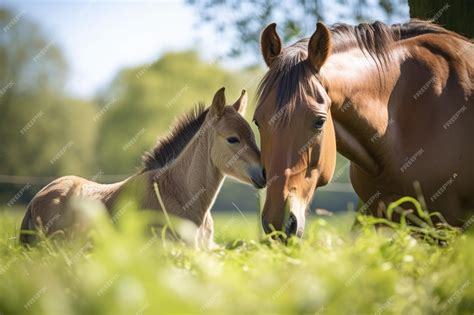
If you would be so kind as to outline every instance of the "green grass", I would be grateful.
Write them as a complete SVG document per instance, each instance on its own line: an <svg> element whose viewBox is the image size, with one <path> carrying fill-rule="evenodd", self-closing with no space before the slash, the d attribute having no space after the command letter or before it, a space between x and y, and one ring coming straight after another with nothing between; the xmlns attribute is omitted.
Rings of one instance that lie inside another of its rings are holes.
<svg viewBox="0 0 474 315"><path fill-rule="evenodd" d="M361 233L355 238L349 231L353 216L349 214L314 219L309 223L303 240L292 239L287 246L270 240L259 241L258 221L256 215L243 217L239 213L215 216L216 239L223 247L212 251L200 251L156 237L151 238L143 233L144 214L124 213L116 229L101 215L95 216L94 222L99 228L92 232L90 238L71 242L44 241L35 248L27 250L19 246L16 237L21 215L3 211L0 215L0 314L188 314L192 313L235 314L474 314L474 235L467 233L457 236L453 233L448 235L448 245L443 247L413 238L406 227L395 228L395 234L375 233L371 222L364 221Z"/></svg>

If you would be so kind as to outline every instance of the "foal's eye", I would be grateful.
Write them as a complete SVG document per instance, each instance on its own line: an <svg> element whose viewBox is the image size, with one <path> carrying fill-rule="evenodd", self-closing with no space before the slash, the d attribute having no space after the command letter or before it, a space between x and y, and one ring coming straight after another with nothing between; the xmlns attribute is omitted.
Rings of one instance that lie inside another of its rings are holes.
<svg viewBox="0 0 474 315"><path fill-rule="evenodd" d="M230 137L226 139L229 144L235 144L240 143L240 140L236 137Z"/></svg>
<svg viewBox="0 0 474 315"><path fill-rule="evenodd" d="M323 128L325 121L326 123L326 118L324 117L320 117L316 118L316 119L313 124L313 128L317 129L318 130L322 129L322 126Z"/></svg>

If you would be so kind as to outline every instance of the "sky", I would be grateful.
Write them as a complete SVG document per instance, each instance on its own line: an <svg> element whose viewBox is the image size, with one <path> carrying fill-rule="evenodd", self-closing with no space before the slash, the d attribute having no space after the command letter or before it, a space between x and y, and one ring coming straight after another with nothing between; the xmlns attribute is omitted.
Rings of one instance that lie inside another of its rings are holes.
<svg viewBox="0 0 474 315"><path fill-rule="evenodd" d="M153 62L165 52L192 49L199 51L202 57L210 61L225 54L231 42L222 39L211 26L198 26L199 16L193 7L185 4L183 0L127 1L82 0L74 1L0 0L0 6L5 6L13 11L13 16L19 16L19 24L24 17L36 22L48 37L49 41L58 46L65 55L70 70L70 74L65 90L76 97L91 98L102 88L107 87L119 70L125 67L138 66ZM348 7L327 0L326 22L331 23L340 22L337 13L347 11ZM239 67L249 61L242 58L223 65L229 67ZM373 11L372 17L383 20L383 13ZM311 34L313 26L309 24L307 36ZM379 0L367 0L374 3Z"/></svg>
<svg viewBox="0 0 474 315"><path fill-rule="evenodd" d="M15 1L0 1L13 11L13 16L20 16L35 21L52 41L63 51L70 68L69 80L66 85L67 91L73 95L87 98L92 97L101 88L107 86L120 69L127 66L136 66L153 62L166 51L178 51L193 48L197 49L205 59L211 60L226 48L212 33L211 27L196 27L198 17L191 7L182 1L126 2L115 3L92 1L73 2Z"/></svg>

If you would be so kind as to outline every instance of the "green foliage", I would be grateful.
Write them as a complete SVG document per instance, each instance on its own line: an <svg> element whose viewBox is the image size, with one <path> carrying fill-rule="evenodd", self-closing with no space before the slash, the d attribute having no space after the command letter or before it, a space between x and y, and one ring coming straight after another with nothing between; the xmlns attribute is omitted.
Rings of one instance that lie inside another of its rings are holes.
<svg viewBox="0 0 474 315"><path fill-rule="evenodd" d="M187 0L187 3L195 7L200 15L201 23L211 25L229 42L233 44L227 53L232 57L251 52L255 57L260 54L259 42L260 34L264 27L272 22L277 22L280 35L285 43L313 33L317 21L357 22L370 21L376 17L388 22L402 18L407 19L407 0L380 0L376 1L358 0L338 0L334 1L322 0L292 0L288 1L268 0L245 1L235 0Z"/></svg>
<svg viewBox="0 0 474 315"><path fill-rule="evenodd" d="M0 125L0 133L4 138L1 160L0 173L5 174L47 176L69 173L84 174L91 172L95 131L91 119L93 111L91 103L74 100L64 97L40 95L34 99L23 100L21 96L11 103L16 109L5 113L0 119L5 122Z"/></svg>
<svg viewBox="0 0 474 315"><path fill-rule="evenodd" d="M66 63L56 43L41 33L36 25L25 20L15 24L15 17L7 11L0 9L0 23L3 27L0 37L0 113L0 175L53 176L67 173L88 174L92 171L95 125L92 121L93 105L87 102L72 99L64 94L62 86L67 73ZM17 187L7 187L3 186L1 190L9 192L3 195L9 198L17 191Z"/></svg>
<svg viewBox="0 0 474 315"><path fill-rule="evenodd" d="M474 307L474 249L472 233L459 236L452 234L446 246L433 245L412 237L409 230L400 226L395 227L391 234L375 234L372 224L362 218L362 231L356 239L348 232L353 216L349 214L311 221L304 240L291 239L287 246L269 239L257 241L256 225L247 223L256 221L255 217L242 218L239 214L216 217L216 237L222 246L214 251L197 251L191 248L164 240L159 236L148 237L142 232L147 215L129 210L120 217L115 229L98 208L92 207L96 228L87 239L64 242L48 240L31 249L20 248L16 240L19 218L6 213L0 215L0 312L4 314L145 314L197 313L226 314L370 314L471 314Z"/></svg>

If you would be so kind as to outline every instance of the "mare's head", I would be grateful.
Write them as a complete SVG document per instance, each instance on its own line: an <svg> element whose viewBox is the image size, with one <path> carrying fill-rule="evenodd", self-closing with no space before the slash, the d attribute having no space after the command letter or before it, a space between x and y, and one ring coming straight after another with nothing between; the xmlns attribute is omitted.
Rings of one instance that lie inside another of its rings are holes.
<svg viewBox="0 0 474 315"><path fill-rule="evenodd" d="M210 156L213 163L217 168L225 174L233 177L245 183L253 185L257 188L264 188L266 180L260 157L260 152L256 144L254 135L249 124L244 117L247 105L247 92L243 90L238 100L232 105L227 106L223 87L216 92L205 121L201 128L200 132L208 134L210 141ZM209 129L207 133L205 129Z"/></svg>
<svg viewBox="0 0 474 315"><path fill-rule="evenodd" d="M288 235L302 236L304 229L306 211L316 188L327 184L333 176L336 158L335 133L330 111L331 101L319 75L320 70L330 54L332 48L331 33L325 25L318 23L317 29L309 40L302 40L286 48L282 48L281 42L276 30L276 23L266 27L261 36L261 48L264 59L269 69L259 86L257 108L254 115L254 120L259 129L261 141L261 153L263 165L267 175L267 194L262 216L262 224L266 233L276 230L284 231Z"/></svg>

